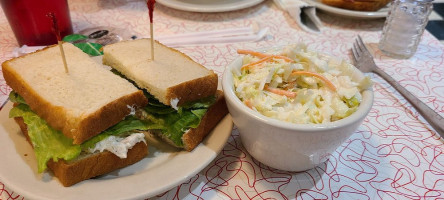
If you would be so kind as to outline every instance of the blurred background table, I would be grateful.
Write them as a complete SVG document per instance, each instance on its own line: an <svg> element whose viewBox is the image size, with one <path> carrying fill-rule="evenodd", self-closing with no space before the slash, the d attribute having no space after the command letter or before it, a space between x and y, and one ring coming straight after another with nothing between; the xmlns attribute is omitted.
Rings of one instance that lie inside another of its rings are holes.
<svg viewBox="0 0 444 200"><path fill-rule="evenodd" d="M430 16L429 17L429 22L426 27L427 30L431 33L439 40L444 44L444 0L437 0L433 1L433 10Z"/></svg>
<svg viewBox="0 0 444 200"><path fill-rule="evenodd" d="M298 173L275 170L266 166L251 158L242 146L238 131L234 128L228 142L218 156L202 171L180 185L158 195L152 199L359 199L427 199L444 198L444 141L423 119L405 99L401 96L384 80L373 74L369 74L374 82L375 99L373 108L359 129L333 153L328 161L313 169ZM176 10L157 3L154 13L154 27L155 35L170 35L181 33L258 25L271 29L262 41L219 44L209 44L177 48L208 68L213 70L221 77L227 64L237 57L236 49L260 49L278 45L302 42L307 44L310 48L347 60L351 59L350 49L357 34L361 35L375 58L375 62L384 70L436 111L444 117L444 45L431 32L441 34L440 39L444 31L425 31L417 52L412 58L405 60L393 59L382 54L377 47L382 27L385 19L360 19L337 16L317 10L324 27L321 34L303 32L288 14L277 8L273 1L267 0L255 6L239 10L220 13L196 13ZM70 0L69 4L75 32L89 27L104 26L121 28L138 37L149 36L149 23L146 5L143 0ZM13 57L11 53L18 45L4 15L0 10L0 63ZM7 183L2 183L0 177L0 199L27 199L8 188ZM5 101L10 90L1 75L0 80L0 104ZM436 13L436 22L443 19ZM11 153L0 148L0 153ZM0 161L2 165L13 164Z"/></svg>

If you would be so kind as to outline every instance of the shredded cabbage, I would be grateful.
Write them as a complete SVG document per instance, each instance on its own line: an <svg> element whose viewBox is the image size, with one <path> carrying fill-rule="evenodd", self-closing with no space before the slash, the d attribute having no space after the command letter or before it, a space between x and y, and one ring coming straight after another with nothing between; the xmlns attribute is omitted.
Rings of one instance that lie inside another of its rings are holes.
<svg viewBox="0 0 444 200"><path fill-rule="evenodd" d="M342 119L350 115L356 111L362 100L361 91L372 87L372 82L370 78L357 75L358 71L354 66L344 61L339 61L334 58L308 50L306 46L302 44L285 46L281 51L268 52L268 55L277 55L286 56L295 62L288 62L283 59L272 59L255 65L233 70L235 92L241 101L255 110L266 116L284 121L301 124L307 124L312 123L316 124L334 121ZM245 55L243 61L244 66L251 63L256 62L262 58L249 55ZM315 73L323 77L318 77L308 74L291 74L298 71Z"/></svg>

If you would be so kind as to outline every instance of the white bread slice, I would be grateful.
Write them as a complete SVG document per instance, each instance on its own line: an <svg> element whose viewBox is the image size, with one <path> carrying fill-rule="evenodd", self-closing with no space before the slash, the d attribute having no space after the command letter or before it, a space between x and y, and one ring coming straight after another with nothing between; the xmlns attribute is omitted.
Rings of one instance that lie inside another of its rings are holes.
<svg viewBox="0 0 444 200"><path fill-rule="evenodd" d="M118 71L137 84L140 88L144 88L161 102L166 105L172 105L172 102L179 100L177 105L181 105L188 102L197 100L214 94L217 88L218 78L215 73L196 62L186 55L174 49L168 47L156 41L154 47L154 62L151 58L151 51L150 47L151 43L149 39L139 39L135 40L125 41L105 46L104 49L103 63L110 66Z"/></svg>
<svg viewBox="0 0 444 200"><path fill-rule="evenodd" d="M88 179L108 173L135 163L143 159L148 153L148 147L144 142L140 142L127 151L127 158L122 159L108 151L86 155L72 161L68 162L62 159L60 159L56 162L51 159L47 164L48 167L65 187L67 187ZM16 117L15 120L21 128L22 132L26 137L31 146L32 146L28 135L27 126L21 117Z"/></svg>
<svg viewBox="0 0 444 200"><path fill-rule="evenodd" d="M65 136L72 138L74 144L79 144L96 135L120 121L131 112L131 107L142 107L147 104L147 100L141 91L132 84L106 69L102 65L97 63L79 49L69 43L64 43L63 46L67 61L69 73L65 73L60 51L58 46L51 46L39 51L7 61L2 64L3 74L7 84L15 91L24 98L32 110L45 120L54 128L63 132Z"/></svg>

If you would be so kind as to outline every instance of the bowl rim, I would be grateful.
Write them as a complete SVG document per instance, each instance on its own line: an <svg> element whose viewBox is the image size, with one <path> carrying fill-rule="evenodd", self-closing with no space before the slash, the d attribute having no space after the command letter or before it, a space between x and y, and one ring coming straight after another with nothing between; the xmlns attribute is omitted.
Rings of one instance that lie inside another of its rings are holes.
<svg viewBox="0 0 444 200"><path fill-rule="evenodd" d="M225 68L222 78L222 86L223 90L227 103L231 102L235 106L239 109L240 112L263 123L289 130L297 130L307 132L318 132L322 130L331 129L335 129L351 125L362 120L366 117L370 110L373 104L374 95L372 87L369 88L361 92L363 97L363 99L357 110L349 116L345 118L333 122L329 122L321 124L299 124L288 122L283 121L276 119L268 117L260 113L249 108L241 102L234 91L232 68L239 67L242 63L243 56L239 56L229 63ZM359 73L364 74L357 69L356 69Z"/></svg>

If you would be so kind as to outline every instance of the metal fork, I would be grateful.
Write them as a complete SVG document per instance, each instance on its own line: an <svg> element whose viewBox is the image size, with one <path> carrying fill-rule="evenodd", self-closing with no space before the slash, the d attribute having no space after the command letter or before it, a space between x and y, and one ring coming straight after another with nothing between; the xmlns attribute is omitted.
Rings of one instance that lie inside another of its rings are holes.
<svg viewBox="0 0 444 200"><path fill-rule="evenodd" d="M397 90L403 97L407 99L432 127L440 134L443 139L444 137L444 118L432 109L403 87L399 83L386 73L377 66L374 61L372 56L366 47L361 37L360 38L359 34L352 48L353 57L356 67L364 73L369 72L373 72L377 74L383 78Z"/></svg>

